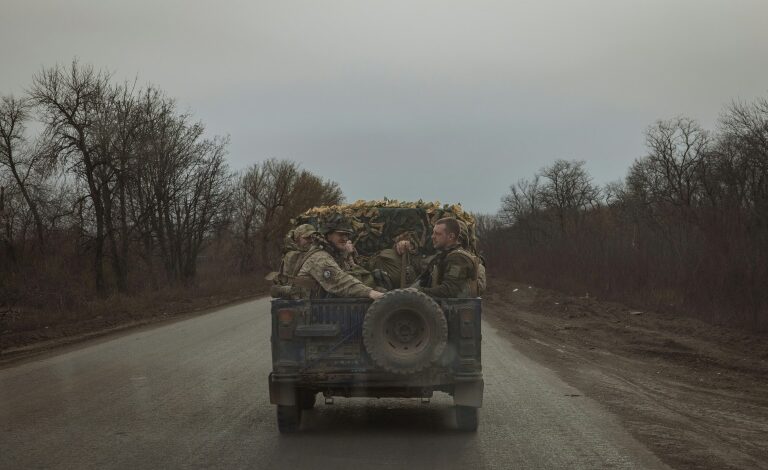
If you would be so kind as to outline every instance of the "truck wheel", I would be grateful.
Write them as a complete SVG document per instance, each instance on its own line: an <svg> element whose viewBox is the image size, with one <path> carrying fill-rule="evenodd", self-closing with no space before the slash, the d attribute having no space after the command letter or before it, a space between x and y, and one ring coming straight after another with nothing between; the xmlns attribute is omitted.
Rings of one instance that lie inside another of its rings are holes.
<svg viewBox="0 0 768 470"><path fill-rule="evenodd" d="M299 407L303 410L310 410L314 408L316 401L316 392L309 390L301 390L297 393L299 393Z"/></svg>
<svg viewBox="0 0 768 470"><path fill-rule="evenodd" d="M297 431L301 420L301 409L299 406L277 405L277 414L278 430L282 433L292 433Z"/></svg>
<svg viewBox="0 0 768 470"><path fill-rule="evenodd" d="M366 349L374 363L387 371L404 374L415 373L427 367L440 358L446 346L448 330L446 318L440 306L429 296L413 289L401 289L388 292L380 299L374 302L365 314L362 328L363 340Z"/></svg>
<svg viewBox="0 0 768 470"><path fill-rule="evenodd" d="M458 429L462 431L473 432L477 430L479 421L478 414L478 408L467 406L456 405L455 408L455 412Z"/></svg>

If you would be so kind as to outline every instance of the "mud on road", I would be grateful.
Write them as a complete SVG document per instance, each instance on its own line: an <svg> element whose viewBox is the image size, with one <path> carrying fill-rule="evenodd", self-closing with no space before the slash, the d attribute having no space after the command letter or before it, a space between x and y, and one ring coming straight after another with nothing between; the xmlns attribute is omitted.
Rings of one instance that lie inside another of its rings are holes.
<svg viewBox="0 0 768 470"><path fill-rule="evenodd" d="M516 348L555 371L567 382L618 415L628 430L666 463L675 468L751 469L768 467L768 338L705 323L689 318L632 309L622 305L586 297L575 297L522 284L497 279L491 282L484 298L485 318L511 340Z"/></svg>

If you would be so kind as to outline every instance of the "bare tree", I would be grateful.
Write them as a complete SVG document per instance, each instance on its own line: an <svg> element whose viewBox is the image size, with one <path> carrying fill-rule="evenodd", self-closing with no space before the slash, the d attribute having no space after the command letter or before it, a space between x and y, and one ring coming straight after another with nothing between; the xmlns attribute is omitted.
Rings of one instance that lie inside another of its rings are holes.
<svg viewBox="0 0 768 470"><path fill-rule="evenodd" d="M258 222L257 218L259 211L258 203L250 194L251 177L248 173L239 175L234 190L234 202L233 206L234 218L234 230L240 242L239 268L241 273L250 272L256 265L256 254L257 244L255 239L258 229Z"/></svg>
<svg viewBox="0 0 768 470"><path fill-rule="evenodd" d="M109 77L107 73L95 70L90 66L73 61L68 68L58 66L44 70L34 77L31 92L32 102L38 106L48 130L55 140L59 149L58 155L85 184L91 201L95 217L94 256L95 283L97 292L101 295L106 293L103 268L105 232L105 221L104 192L110 176L99 152L96 126L104 115L104 95L108 89Z"/></svg>
<svg viewBox="0 0 768 470"><path fill-rule="evenodd" d="M752 210L755 215L764 217L768 223L768 163L768 99L762 98L753 103L732 103L726 110L720 120L721 140L717 155L721 164L721 174L728 188L731 197L735 197L743 208Z"/></svg>
<svg viewBox="0 0 768 470"><path fill-rule="evenodd" d="M270 256L270 241L280 238L278 221L280 211L284 209L288 203L298 174L298 168L296 164L287 160L279 161L272 158L260 165L254 165L246 174L248 193L249 197L255 201L257 210L257 222L260 235L261 261L263 269L269 269L274 263Z"/></svg>
<svg viewBox="0 0 768 470"><path fill-rule="evenodd" d="M45 149L39 142L37 146L30 145L25 135L25 122L30 118L30 102L25 99L17 99L11 96L3 96L0 100L0 165L6 168L10 172L17 187L33 216L38 245L41 250L44 246L44 226L37 202L31 194L30 189L31 183L30 178L44 173L41 164Z"/></svg>
<svg viewBox="0 0 768 470"><path fill-rule="evenodd" d="M503 229L503 225L498 215L473 213L475 221L475 230L477 241L477 248L481 254L489 254L499 242L496 238Z"/></svg>
<svg viewBox="0 0 768 470"><path fill-rule="evenodd" d="M199 142L194 149L196 158L188 171L188 184L183 194L179 194L175 201L177 243L180 247L179 269L182 279L188 281L195 277L198 256L203 248L206 237L211 234L218 220L222 218L231 196L230 187L231 175L224 159L228 142L227 138L217 138Z"/></svg>
<svg viewBox="0 0 768 470"><path fill-rule="evenodd" d="M578 219L579 212L597 205L600 193L600 189L592 184L591 178L584 168L585 161L574 161L558 160L551 165L543 168L538 172L544 180L539 193L543 206L554 211L557 217L562 233L566 233L569 219Z"/></svg>
<svg viewBox="0 0 768 470"><path fill-rule="evenodd" d="M139 150L139 139L142 126L147 125L144 117L140 112L134 84L125 83L117 86L110 86L104 93L100 119L95 123L96 147L102 163L98 170L99 178L103 183L101 192L104 209L104 215L106 238L109 242L110 256L113 273L119 291L125 292L127 288L129 247L131 239L131 227L128 221L128 207L130 195L128 191L128 182L131 177L130 172L133 167L131 163Z"/></svg>
<svg viewBox="0 0 768 470"><path fill-rule="evenodd" d="M248 215L251 225L242 227L247 238L253 233L258 233L258 242L260 250L261 265L265 269L270 269L277 261L278 247L290 223L290 219L313 206L338 204L344 199L336 182L326 181L305 170L300 170L297 164L291 161L270 159L247 170L241 179L242 194L247 200L237 203ZM253 248L245 247L246 253Z"/></svg>
<svg viewBox="0 0 768 470"><path fill-rule="evenodd" d="M665 202L679 206L692 207L701 191L701 165L709 148L710 140L708 132L701 128L695 120L683 117L679 117L671 120L659 121L646 131L646 144L650 152L646 157L635 162L630 171L628 182L636 193L641 194L651 202Z"/></svg>
<svg viewBox="0 0 768 470"><path fill-rule="evenodd" d="M502 198L502 204L498 215L500 220L505 224L512 225L526 217L537 213L541 208L540 179L539 175L535 175L532 180L525 179L521 179L515 184L510 187L510 193L506 195Z"/></svg>
<svg viewBox="0 0 768 470"><path fill-rule="evenodd" d="M608 206L614 206L624 204L628 196L625 182L621 180L613 181L608 183L603 187L602 194L604 203Z"/></svg>
<svg viewBox="0 0 768 470"><path fill-rule="evenodd" d="M203 139L204 126L198 122L192 122L189 114L177 114L175 102L155 89L150 88L142 92L138 105L142 114L135 160L131 160L130 182L131 198L128 209L144 249L143 257L151 267L155 249L159 252L169 282L193 280L196 272L196 261L206 239L217 220L224 213L229 201L230 174L224 160L228 138Z"/></svg>

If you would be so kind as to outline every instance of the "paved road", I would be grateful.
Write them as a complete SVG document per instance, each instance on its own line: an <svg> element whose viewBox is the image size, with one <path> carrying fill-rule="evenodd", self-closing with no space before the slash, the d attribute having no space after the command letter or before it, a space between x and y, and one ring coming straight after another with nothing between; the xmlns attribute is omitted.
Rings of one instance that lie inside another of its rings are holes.
<svg viewBox="0 0 768 470"><path fill-rule="evenodd" d="M416 400L376 399L337 399L335 405L321 405L305 415L301 433L284 437L277 433L273 407L269 403L266 379L270 368L268 300L262 299L181 321L90 344L52 356L0 369L0 469L54 468L292 468L374 469L379 468L504 468L664 468L656 458L626 433L611 415L557 378L553 373L518 353L511 344L485 323L483 356L486 393L477 434L455 432L450 397L441 394L425 405Z"/></svg>

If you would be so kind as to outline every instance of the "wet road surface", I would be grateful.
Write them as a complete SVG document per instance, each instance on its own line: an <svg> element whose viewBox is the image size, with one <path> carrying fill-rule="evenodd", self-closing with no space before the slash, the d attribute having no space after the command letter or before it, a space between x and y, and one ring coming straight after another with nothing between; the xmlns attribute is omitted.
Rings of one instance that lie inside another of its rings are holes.
<svg viewBox="0 0 768 470"><path fill-rule="evenodd" d="M437 393L428 405L414 399L336 399L334 405L321 404L304 415L300 433L281 437L276 430L275 409L269 402L266 378L271 368L268 299L260 299L182 321L132 333L0 369L0 469L53 468L301 468L366 469L391 468L518 468L525 469L666 468L624 430L614 416L557 378L552 372L520 354L487 324L482 325L485 395L478 433L456 432L450 396Z"/></svg>

